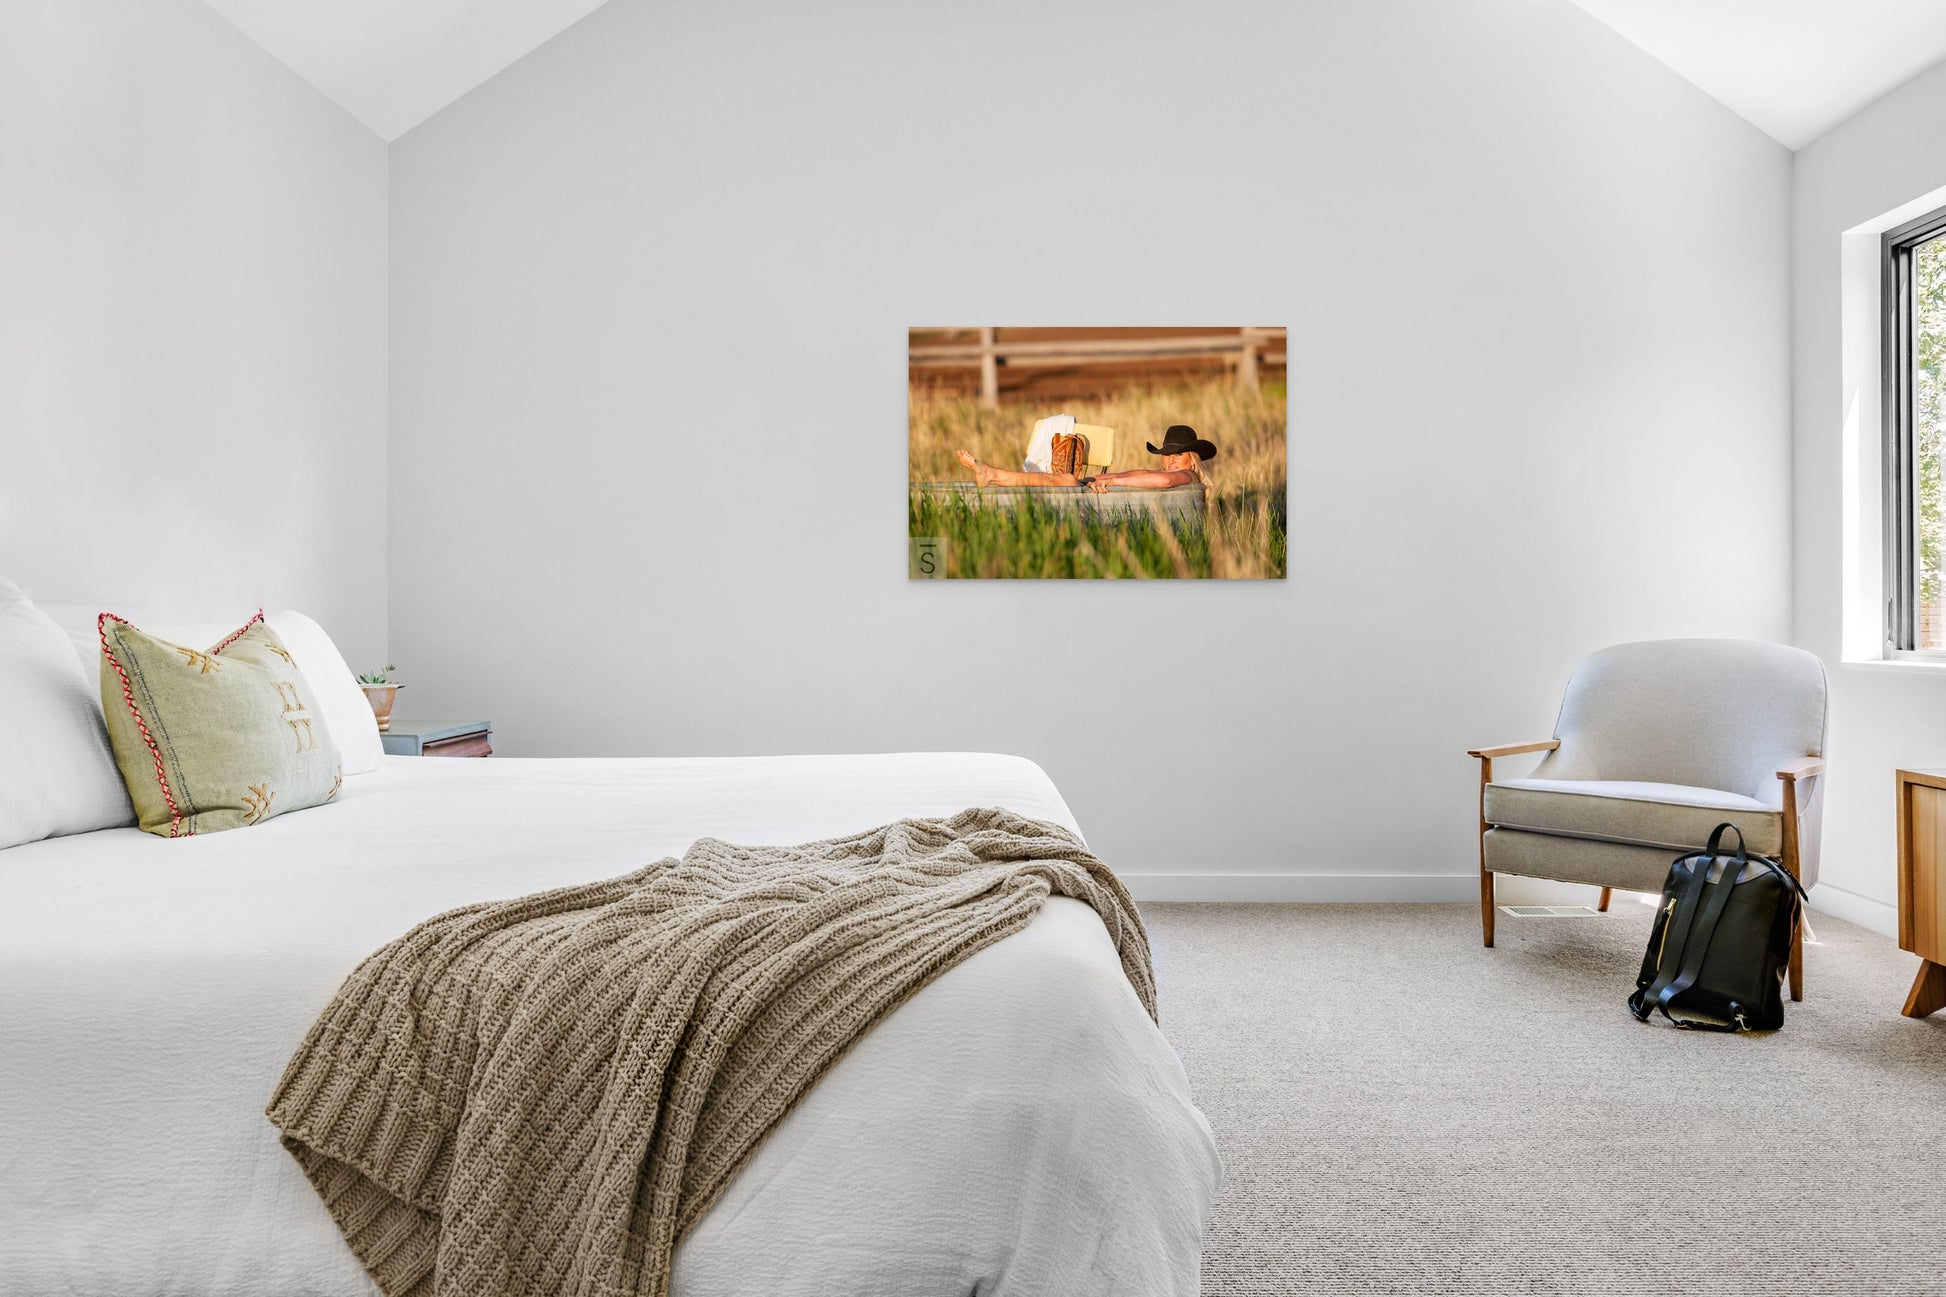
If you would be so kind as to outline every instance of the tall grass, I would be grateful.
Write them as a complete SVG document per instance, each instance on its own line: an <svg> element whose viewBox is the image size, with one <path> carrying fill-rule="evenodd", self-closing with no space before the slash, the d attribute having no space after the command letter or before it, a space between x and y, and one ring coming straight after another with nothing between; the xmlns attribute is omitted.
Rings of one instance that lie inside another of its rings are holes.
<svg viewBox="0 0 1946 1297"><path fill-rule="evenodd" d="M1184 577L1281 578L1286 572L1286 393L1280 384L1247 391L1226 380L1156 389L990 410L973 400L911 389L908 468L911 482L966 481L970 475L952 454L960 448L997 467L1019 468L1035 419L1056 412L1117 429L1116 471L1160 467L1143 443L1159 442L1167 426L1184 422L1218 446L1218 456L1202 465L1209 505L1207 524L1163 523L1141 516L1120 521L1023 505L1010 511L970 508L962 501L912 497L909 534L947 539L947 575L966 577Z"/></svg>

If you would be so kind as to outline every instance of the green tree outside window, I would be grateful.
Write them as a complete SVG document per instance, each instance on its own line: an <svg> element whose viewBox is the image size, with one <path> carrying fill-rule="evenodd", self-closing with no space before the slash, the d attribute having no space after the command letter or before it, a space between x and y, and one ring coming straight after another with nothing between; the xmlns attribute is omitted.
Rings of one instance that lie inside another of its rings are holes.
<svg viewBox="0 0 1946 1297"><path fill-rule="evenodd" d="M1913 253L1913 412L1912 427L1917 526L1918 599L1922 621L1932 620L1946 586L1946 491L1942 490L1942 454L1946 454L1946 239L1938 239L1918 246ZM1946 647L1929 641L1922 647Z"/></svg>

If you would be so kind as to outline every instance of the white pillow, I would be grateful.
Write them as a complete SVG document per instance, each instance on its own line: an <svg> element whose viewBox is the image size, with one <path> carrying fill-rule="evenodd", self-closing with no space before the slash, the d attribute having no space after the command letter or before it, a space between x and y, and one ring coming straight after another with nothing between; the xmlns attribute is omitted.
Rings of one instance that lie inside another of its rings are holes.
<svg viewBox="0 0 1946 1297"><path fill-rule="evenodd" d="M287 610L265 615L268 626L287 647L315 696L315 709L338 748L346 777L376 771L383 761L383 743L368 702L334 643L319 624L301 612ZM231 623L175 623L144 610L116 607L106 609L129 619L144 632L173 643L195 646L213 645L235 631L249 617L247 611ZM103 609L81 604L50 604L43 607L69 639L91 680L99 677L100 652L97 613Z"/></svg>
<svg viewBox="0 0 1946 1297"><path fill-rule="evenodd" d="M0 849L49 837L133 825L133 808L110 748L100 708L98 687L82 670L63 631L8 580L0 576L0 720Z"/></svg>
<svg viewBox="0 0 1946 1297"><path fill-rule="evenodd" d="M266 622L291 653L314 695L314 704L339 750L346 777L378 770L384 758L383 741L369 702L333 641L317 622L301 612L286 610L266 615Z"/></svg>

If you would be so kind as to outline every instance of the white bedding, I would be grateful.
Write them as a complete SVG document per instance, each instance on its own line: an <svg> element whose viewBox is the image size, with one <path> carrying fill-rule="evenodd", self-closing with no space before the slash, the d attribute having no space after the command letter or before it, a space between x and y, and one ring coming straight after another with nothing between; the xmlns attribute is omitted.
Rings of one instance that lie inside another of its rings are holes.
<svg viewBox="0 0 1946 1297"><path fill-rule="evenodd" d="M698 836L783 844L847 833L898 818L994 804L1075 829L1070 811L1042 770L1018 757L934 754L677 760L455 760L388 758L379 772L346 782L339 802L255 827L175 842L119 828L0 850L0 1295L298 1297L375 1292L260 1111L303 1032L358 960L419 920L453 906L618 874L681 851ZM1092 910L1057 897L1029 927L950 970L868 1034L798 1105L677 1252L675 1297L1193 1294L1203 1227L1221 1171L1176 1057L1141 1009Z"/></svg>

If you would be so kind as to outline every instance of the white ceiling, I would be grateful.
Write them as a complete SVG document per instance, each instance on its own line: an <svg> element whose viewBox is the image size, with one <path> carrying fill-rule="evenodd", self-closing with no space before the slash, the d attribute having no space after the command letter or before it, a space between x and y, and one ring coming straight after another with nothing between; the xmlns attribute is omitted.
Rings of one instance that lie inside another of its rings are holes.
<svg viewBox="0 0 1946 1297"><path fill-rule="evenodd" d="M1572 0L1589 13L1788 147L1798 148L1893 88L1946 57L1946 0ZM599 7L605 0L205 0L210 6L390 142Z"/></svg>
<svg viewBox="0 0 1946 1297"><path fill-rule="evenodd" d="M205 0L216 11L389 142L476 87L600 6L606 0Z"/></svg>
<svg viewBox="0 0 1946 1297"><path fill-rule="evenodd" d="M1579 6L1790 149L1801 147L1887 92L1946 57L1946 0L1573 0Z"/></svg>

